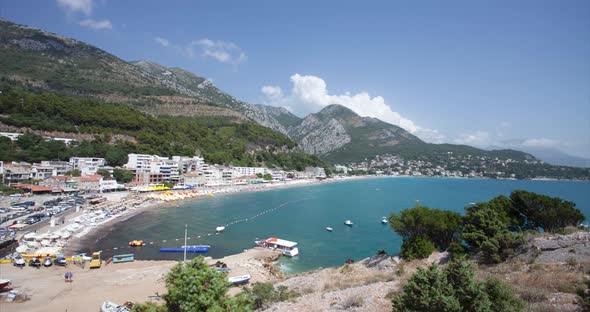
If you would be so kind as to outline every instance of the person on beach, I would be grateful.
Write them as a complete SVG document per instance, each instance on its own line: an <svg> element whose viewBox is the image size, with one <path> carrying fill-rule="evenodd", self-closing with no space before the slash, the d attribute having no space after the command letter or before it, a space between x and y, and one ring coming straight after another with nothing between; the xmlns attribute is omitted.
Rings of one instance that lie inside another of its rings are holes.
<svg viewBox="0 0 590 312"><path fill-rule="evenodd" d="M64 278L65 276L65 282L71 282L73 281L72 277L73 279L73 273L72 275L71 271L69 271L65 274Z"/></svg>

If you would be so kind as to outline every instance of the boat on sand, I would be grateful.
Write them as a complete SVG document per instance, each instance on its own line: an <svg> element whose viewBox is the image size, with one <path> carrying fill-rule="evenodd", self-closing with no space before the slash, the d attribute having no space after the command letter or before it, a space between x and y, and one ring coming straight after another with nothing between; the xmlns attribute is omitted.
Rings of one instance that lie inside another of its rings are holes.
<svg viewBox="0 0 590 312"><path fill-rule="evenodd" d="M228 282L229 282L233 285L239 285L248 283L251 278L251 275L247 274L245 275L237 276L228 278Z"/></svg>
<svg viewBox="0 0 590 312"><path fill-rule="evenodd" d="M100 312L129 312L129 308L128 310L125 306L119 305L115 303L109 301L105 301L101 306Z"/></svg>

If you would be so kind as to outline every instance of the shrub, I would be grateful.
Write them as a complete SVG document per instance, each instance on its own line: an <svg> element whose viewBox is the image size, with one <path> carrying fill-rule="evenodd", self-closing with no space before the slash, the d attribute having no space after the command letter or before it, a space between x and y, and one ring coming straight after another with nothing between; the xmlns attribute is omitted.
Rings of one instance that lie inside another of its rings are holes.
<svg viewBox="0 0 590 312"><path fill-rule="evenodd" d="M393 311L435 311L494 311L503 312L522 311L524 306L523 302L513 295L512 291L507 286L496 280L487 280L481 283L475 279L472 264L462 259L453 259L444 270L435 265L431 265L428 269L420 268L410 278L400 294L392 299Z"/></svg>
<svg viewBox="0 0 590 312"><path fill-rule="evenodd" d="M218 311L251 310L252 306L252 297L240 295L231 298L226 295L230 285L226 280L226 274L222 274L212 269L204 262L202 257L197 257L187 262L178 264L172 268L165 278L167 293L162 296L165 301L166 310L174 312L205 311L211 310Z"/></svg>
<svg viewBox="0 0 590 312"><path fill-rule="evenodd" d="M409 240L404 240L401 247L401 256L405 259L409 260L418 259L422 259L427 257L431 255L434 250L436 249L433 243L424 237L419 236Z"/></svg>

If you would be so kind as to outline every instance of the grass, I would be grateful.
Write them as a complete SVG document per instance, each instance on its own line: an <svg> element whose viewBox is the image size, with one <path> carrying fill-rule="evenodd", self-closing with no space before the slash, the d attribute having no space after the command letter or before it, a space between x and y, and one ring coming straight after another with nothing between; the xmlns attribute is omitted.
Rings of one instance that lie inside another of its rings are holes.
<svg viewBox="0 0 590 312"><path fill-rule="evenodd" d="M342 308L346 310L353 308L361 307L364 303L364 299L360 296L353 296L346 298L342 304Z"/></svg>

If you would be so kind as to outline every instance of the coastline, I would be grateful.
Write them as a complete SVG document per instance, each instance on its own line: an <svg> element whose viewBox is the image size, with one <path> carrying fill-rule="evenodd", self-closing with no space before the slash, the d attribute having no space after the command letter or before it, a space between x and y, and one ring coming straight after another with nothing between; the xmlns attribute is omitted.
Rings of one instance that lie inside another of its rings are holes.
<svg viewBox="0 0 590 312"><path fill-rule="evenodd" d="M150 192L150 193L138 195L144 200L141 206L128 209L117 217L109 219L109 220L98 224L89 229L84 230L84 233L77 233L70 238L62 248L61 251L64 255L70 255L75 254L84 247L83 242L89 236L96 236L98 232L116 224L130 219L152 209L173 209L178 205L208 198L208 196L202 196L183 199L167 202L158 200L148 199L145 196L158 192ZM356 176L344 178L335 178L323 180L294 180L304 182L288 183L269 184L262 187L247 187L241 188L233 186L234 187L221 188L213 192L215 197L228 196L244 193L262 192L282 189L286 189L316 185L368 179L385 178L378 176ZM151 260L154 261L168 261L166 260ZM232 189L235 191L227 191Z"/></svg>

